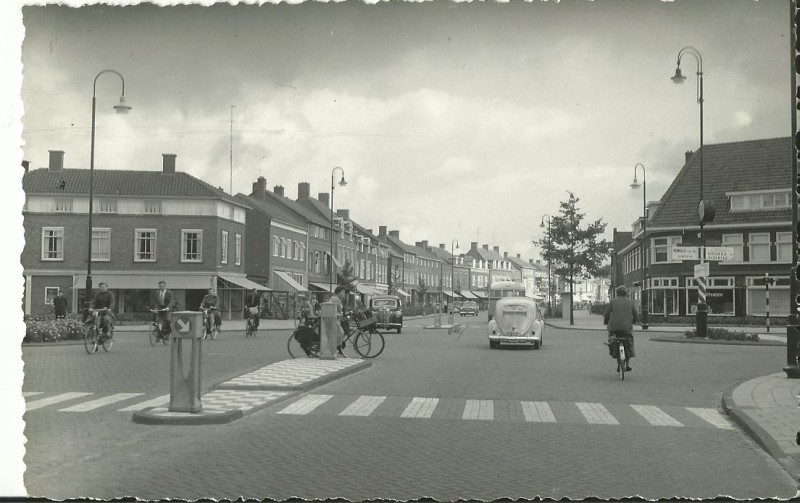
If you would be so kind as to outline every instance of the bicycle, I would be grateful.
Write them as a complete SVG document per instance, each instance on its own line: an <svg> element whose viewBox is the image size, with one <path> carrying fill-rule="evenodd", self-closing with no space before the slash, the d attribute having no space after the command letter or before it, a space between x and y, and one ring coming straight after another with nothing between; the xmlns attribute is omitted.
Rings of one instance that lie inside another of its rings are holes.
<svg viewBox="0 0 800 503"><path fill-rule="evenodd" d="M215 340L220 331L219 326L214 323L215 319L214 320L213 311L217 308L213 307L209 307L205 308L201 306L200 310L203 314L204 326L204 330L203 339L210 338L211 340Z"/></svg>
<svg viewBox="0 0 800 503"><path fill-rule="evenodd" d="M171 329L167 320L158 320L159 316L158 313L168 311L167 307L162 309L150 309L154 317L149 334L149 339L151 346L156 346L160 342L167 346L170 342L170 335Z"/></svg>
<svg viewBox="0 0 800 503"><path fill-rule="evenodd" d="M619 334L615 333L610 334L610 339L608 343L613 357L615 357L617 361L617 371L621 380L624 380L625 373L628 367L629 357L630 351L627 339L624 334Z"/></svg>
<svg viewBox="0 0 800 503"><path fill-rule="evenodd" d="M257 307L249 307L248 310L248 315L246 323L246 331L245 333L246 337L255 337L257 329L256 322L259 312Z"/></svg>
<svg viewBox="0 0 800 503"><path fill-rule="evenodd" d="M361 313L346 313L342 324L343 331L345 324L348 328L344 333L342 341L337 349L340 356L350 358L357 356L361 358L375 358L383 352L385 345L385 340L383 336L376 328L376 320ZM294 359L304 355L311 358L319 357L320 347L320 338L319 317L307 318L305 323L301 323L295 331L290 334L287 344L287 350Z"/></svg>
<svg viewBox="0 0 800 503"><path fill-rule="evenodd" d="M103 323L102 314L110 311L108 308L91 310L91 317L87 318L85 323L86 327L84 338L84 347L87 353L91 354L98 351L98 346L102 345L105 352L109 352L113 344L113 328L108 327L107 322ZM109 328L110 328L111 335L109 335Z"/></svg>

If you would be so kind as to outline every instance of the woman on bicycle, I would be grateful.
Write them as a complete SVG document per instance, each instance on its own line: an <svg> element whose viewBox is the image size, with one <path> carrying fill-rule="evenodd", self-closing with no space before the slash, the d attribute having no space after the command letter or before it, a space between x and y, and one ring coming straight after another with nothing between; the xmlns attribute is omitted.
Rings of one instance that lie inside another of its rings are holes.
<svg viewBox="0 0 800 503"><path fill-rule="evenodd" d="M201 309L210 309L210 313L213 313L214 319L214 323L218 330L220 329L221 325L221 319L218 306L219 302L219 298L214 288L209 288L208 293L204 297L201 302Z"/></svg>
<svg viewBox="0 0 800 503"><path fill-rule="evenodd" d="M246 298L246 318L251 318L252 316L254 329L258 328L260 319L261 303L261 296L257 289L253 288Z"/></svg>
<svg viewBox="0 0 800 503"><path fill-rule="evenodd" d="M633 324L638 320L638 312L635 304L628 296L628 289L623 285L616 288L616 297L611 300L605 310L604 315L604 321L607 326L609 337L609 349L612 350L611 339L611 335L626 339L629 351L626 352L626 371L632 370L629 364L629 358L634 357Z"/></svg>

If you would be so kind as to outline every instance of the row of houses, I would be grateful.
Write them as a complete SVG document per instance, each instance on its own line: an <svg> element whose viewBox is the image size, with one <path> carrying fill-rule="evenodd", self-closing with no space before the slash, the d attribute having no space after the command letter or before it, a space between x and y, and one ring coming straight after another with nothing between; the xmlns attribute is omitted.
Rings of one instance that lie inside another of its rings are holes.
<svg viewBox="0 0 800 503"><path fill-rule="evenodd" d="M710 260L706 300L709 316L767 316L767 304L771 316L787 316L790 308L790 277L792 262L792 172L793 138L787 137L708 145L701 147L704 180L704 199L711 202L716 210L714 220L704 225L703 236L706 247L724 248L725 260ZM641 300L644 288L647 309L653 316L692 316L698 302L698 282L693 270L700 260L685 260L685 248L701 247L698 213L701 152L686 152L684 165L660 200L646 202L646 227L642 216L633 223L631 231L613 231L612 286L625 285L631 287L634 298ZM775 281L768 286L765 280L766 274ZM645 274L644 285L641 284L643 265ZM769 287L769 304L765 301Z"/></svg>
<svg viewBox="0 0 800 503"><path fill-rule="evenodd" d="M336 282L335 276L348 262L358 280L357 291L366 296L395 291L414 304L485 298L490 281L509 280L521 281L530 295L546 296L547 269L534 261L500 252L499 247L472 242L468 251L452 255L443 243L435 247L424 240L409 244L400 239L399 231L380 225L376 232L357 223L346 208L331 212L329 194L323 191L312 197L310 183L298 182L296 199L288 198L282 185L268 189L266 178L258 177L249 194L230 194L176 168L175 154L162 154L162 170L93 170L65 168L63 151L50 151L49 167L27 170L23 176L25 245L21 259L25 280L24 313L35 316L52 311L52 299L58 290L65 292L75 312L82 306L90 252L93 285L105 282L116 296L119 313L145 313L154 303L154 291L163 279L182 307L195 308L209 288L217 289L226 317L241 314L247 289L266 291L268 315L282 318L291 315L297 294L309 292L325 299ZM88 217L90 198L93 204L90 251Z"/></svg>

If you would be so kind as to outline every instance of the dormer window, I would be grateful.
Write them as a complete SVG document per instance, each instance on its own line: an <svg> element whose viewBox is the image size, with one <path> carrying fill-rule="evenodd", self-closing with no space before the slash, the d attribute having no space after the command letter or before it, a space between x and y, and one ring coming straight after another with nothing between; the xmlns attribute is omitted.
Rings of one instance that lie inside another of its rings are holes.
<svg viewBox="0 0 800 503"><path fill-rule="evenodd" d="M72 198L56 198L54 201L54 212L67 213L72 212L73 202Z"/></svg>
<svg viewBox="0 0 800 503"><path fill-rule="evenodd" d="M100 199L98 206L98 213L117 213L117 199Z"/></svg>
<svg viewBox="0 0 800 503"><path fill-rule="evenodd" d="M791 202L791 194L790 189L775 191L775 190L732 193L726 193L730 200L730 207L731 211L749 211L768 210L790 208Z"/></svg>

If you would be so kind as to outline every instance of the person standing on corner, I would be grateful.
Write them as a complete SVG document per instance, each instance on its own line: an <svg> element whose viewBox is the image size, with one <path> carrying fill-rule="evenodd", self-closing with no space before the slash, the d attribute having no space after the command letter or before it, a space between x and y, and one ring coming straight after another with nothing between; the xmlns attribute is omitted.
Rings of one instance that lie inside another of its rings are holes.
<svg viewBox="0 0 800 503"><path fill-rule="evenodd" d="M67 300L64 296L62 291L59 289L56 295L53 299L54 313L56 319L65 318L68 311Z"/></svg>

